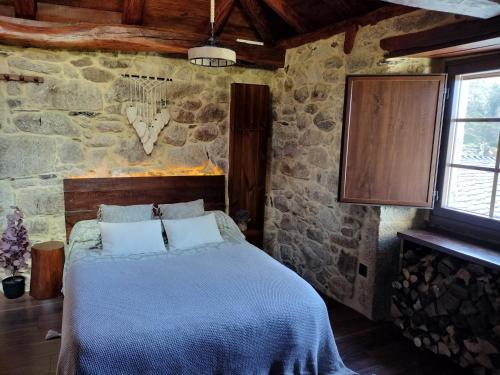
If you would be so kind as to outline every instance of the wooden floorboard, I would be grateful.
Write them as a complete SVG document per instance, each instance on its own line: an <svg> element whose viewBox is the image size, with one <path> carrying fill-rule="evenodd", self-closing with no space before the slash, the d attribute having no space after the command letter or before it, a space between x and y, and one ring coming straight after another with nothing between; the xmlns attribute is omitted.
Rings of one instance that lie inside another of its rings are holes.
<svg viewBox="0 0 500 375"><path fill-rule="evenodd" d="M352 310L338 303L327 300L328 307L337 344L342 357L348 366L362 375L420 375L424 374L455 375L464 375L469 373L456 366L444 357L416 348L411 341L403 337L400 331L390 324L386 323L373 322ZM0 294L0 375L42 375L55 374L60 343L59 339L45 341L45 335L49 329L60 330L63 304L62 298L42 301L37 301L26 295L16 300L7 300Z"/></svg>

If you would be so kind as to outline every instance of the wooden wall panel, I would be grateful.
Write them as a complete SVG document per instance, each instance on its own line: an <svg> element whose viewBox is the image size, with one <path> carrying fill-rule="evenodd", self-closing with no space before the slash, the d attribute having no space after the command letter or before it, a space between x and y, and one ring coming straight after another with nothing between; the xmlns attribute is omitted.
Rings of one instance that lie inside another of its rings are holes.
<svg viewBox="0 0 500 375"><path fill-rule="evenodd" d="M348 76L344 125L340 199L344 202L375 204L405 205L419 207L432 207L440 129L441 125L443 97L446 75L423 75L421 76Z"/></svg>
<svg viewBox="0 0 500 375"><path fill-rule="evenodd" d="M76 222L83 220L95 219L99 204L124 205L173 203L184 202L204 198L206 210L225 210L225 178L222 174L215 176L182 176L148 177L93 178L64 179L65 217L67 234L68 238L71 229Z"/></svg>
<svg viewBox="0 0 500 375"><path fill-rule="evenodd" d="M229 171L229 210L231 217L240 209L245 209L249 211L252 219L249 224L249 229L258 231L260 237L254 244L262 246L263 225L264 221L266 174L267 152L271 123L271 104L269 87L261 85L238 84L234 83L231 87L230 142Z"/></svg>

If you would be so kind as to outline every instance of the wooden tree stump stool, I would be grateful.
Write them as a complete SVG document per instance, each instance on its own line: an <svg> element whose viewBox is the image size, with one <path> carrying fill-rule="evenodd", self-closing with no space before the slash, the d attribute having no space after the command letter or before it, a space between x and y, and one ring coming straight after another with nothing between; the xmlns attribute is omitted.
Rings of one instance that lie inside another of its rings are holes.
<svg viewBox="0 0 500 375"><path fill-rule="evenodd" d="M31 246L31 252L32 262L30 288L30 295L36 299L47 299L56 297L61 294L64 259L64 243L57 241L50 241Z"/></svg>

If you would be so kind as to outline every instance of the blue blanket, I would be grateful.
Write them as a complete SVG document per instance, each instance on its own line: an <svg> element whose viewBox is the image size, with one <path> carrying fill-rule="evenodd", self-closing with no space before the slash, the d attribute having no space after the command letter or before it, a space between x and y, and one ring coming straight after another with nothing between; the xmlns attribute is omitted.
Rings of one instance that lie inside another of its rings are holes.
<svg viewBox="0 0 500 375"><path fill-rule="evenodd" d="M336 347L325 304L321 298L307 282L263 252L248 244L225 243L207 251L171 257L166 256L146 257L135 261L121 260L76 263L71 265L66 279L61 350L58 366L58 374L331 374L353 374L343 364Z"/></svg>

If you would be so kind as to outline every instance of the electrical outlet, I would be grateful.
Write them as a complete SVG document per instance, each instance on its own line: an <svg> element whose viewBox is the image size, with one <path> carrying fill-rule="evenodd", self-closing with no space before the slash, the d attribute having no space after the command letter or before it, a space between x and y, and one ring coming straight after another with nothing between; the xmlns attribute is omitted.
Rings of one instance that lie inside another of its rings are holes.
<svg viewBox="0 0 500 375"><path fill-rule="evenodd" d="M368 269L368 268L365 264L361 263L359 263L358 270L358 274L364 277L367 277Z"/></svg>

